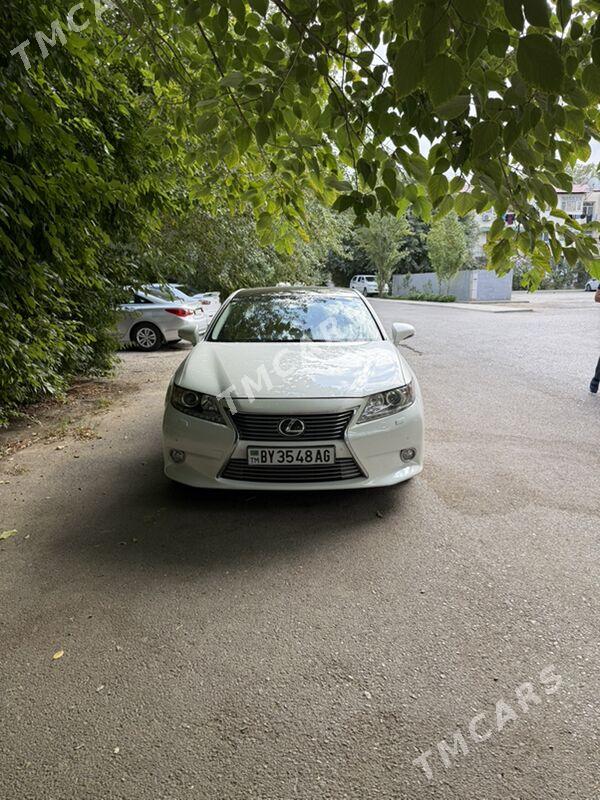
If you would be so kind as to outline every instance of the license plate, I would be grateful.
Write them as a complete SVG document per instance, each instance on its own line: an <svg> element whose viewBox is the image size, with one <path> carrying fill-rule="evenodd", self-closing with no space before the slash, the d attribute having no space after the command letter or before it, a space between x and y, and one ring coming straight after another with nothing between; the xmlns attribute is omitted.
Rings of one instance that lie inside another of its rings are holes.
<svg viewBox="0 0 600 800"><path fill-rule="evenodd" d="M335 462L335 447L248 447L247 452L248 465L300 465L331 464Z"/></svg>

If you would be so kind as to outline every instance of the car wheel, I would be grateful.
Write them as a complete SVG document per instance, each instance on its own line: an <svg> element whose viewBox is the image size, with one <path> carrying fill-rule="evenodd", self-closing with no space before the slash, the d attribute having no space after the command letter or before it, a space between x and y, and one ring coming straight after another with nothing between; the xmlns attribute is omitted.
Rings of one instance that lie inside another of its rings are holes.
<svg viewBox="0 0 600 800"><path fill-rule="evenodd" d="M158 350L162 344L163 338L160 329L152 323L140 323L132 330L132 340L138 349L146 352Z"/></svg>
<svg viewBox="0 0 600 800"><path fill-rule="evenodd" d="M363 290L363 294L364 296L368 296L368 291L366 287Z"/></svg>
<svg viewBox="0 0 600 800"><path fill-rule="evenodd" d="M591 292L592 290L590 283L586 284L585 289L586 292Z"/></svg>

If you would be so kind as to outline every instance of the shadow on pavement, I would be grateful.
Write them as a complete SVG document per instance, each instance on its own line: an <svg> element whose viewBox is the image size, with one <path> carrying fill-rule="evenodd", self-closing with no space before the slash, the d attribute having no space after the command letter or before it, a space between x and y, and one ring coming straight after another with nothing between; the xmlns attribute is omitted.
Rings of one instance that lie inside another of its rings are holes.
<svg viewBox="0 0 600 800"><path fill-rule="evenodd" d="M201 571L260 566L261 561L309 553L314 557L316 549L351 545L355 539L377 534L374 529L401 508L410 489L408 484L379 489L312 492L243 492L197 490L172 483L162 475L162 459L157 456L140 468L138 458L132 458L129 465L122 462L117 465L118 476L105 474L111 491L98 492L94 487L84 487L76 526L65 525L61 535L54 538L52 546L88 563L111 564L124 571L141 566L153 568L192 566ZM125 481L121 472L130 477Z"/></svg>

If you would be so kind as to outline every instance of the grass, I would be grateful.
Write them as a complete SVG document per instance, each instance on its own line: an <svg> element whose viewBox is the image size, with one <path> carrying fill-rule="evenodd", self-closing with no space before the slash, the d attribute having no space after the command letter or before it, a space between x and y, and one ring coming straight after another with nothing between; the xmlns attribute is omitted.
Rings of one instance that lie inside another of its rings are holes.
<svg viewBox="0 0 600 800"><path fill-rule="evenodd" d="M448 303L455 302L456 297L452 295L446 295L423 292L419 292L413 291L404 296L397 296L390 299L434 302Z"/></svg>

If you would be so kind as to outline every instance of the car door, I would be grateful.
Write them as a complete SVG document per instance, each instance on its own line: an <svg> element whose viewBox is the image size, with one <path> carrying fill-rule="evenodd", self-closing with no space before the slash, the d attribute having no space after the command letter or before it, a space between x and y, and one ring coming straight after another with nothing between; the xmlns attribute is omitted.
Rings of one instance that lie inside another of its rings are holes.
<svg viewBox="0 0 600 800"><path fill-rule="evenodd" d="M117 331L121 341L128 342L130 337L130 332L133 326L137 323L148 317L148 310L152 304L138 294L131 292L127 302L120 304L117 308ZM150 322L152 320L150 315Z"/></svg>

